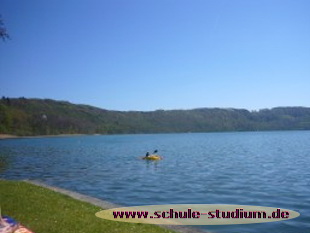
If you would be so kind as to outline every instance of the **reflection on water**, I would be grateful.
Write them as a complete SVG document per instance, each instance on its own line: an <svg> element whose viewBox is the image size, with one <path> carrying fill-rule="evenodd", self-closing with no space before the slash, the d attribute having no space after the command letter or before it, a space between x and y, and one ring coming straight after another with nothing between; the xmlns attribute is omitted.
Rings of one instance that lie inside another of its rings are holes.
<svg viewBox="0 0 310 233"><path fill-rule="evenodd" d="M155 160L144 160L144 161L146 165L146 169L149 170L154 169L156 171L158 167L158 163L161 161Z"/></svg>
<svg viewBox="0 0 310 233"><path fill-rule="evenodd" d="M9 168L9 157L10 159L9 155L3 152L0 152L0 175L2 172L3 174L5 170Z"/></svg>
<svg viewBox="0 0 310 233"><path fill-rule="evenodd" d="M310 131L293 131L289 132L263 132L188 134L128 135L72 137L64 138L43 138L16 140L0 140L0 152L2 164L0 177L12 179L36 179L54 185L76 191L123 205L186 204L228 204L266 206L290 209L299 212L301 216L293 220L271 223L246 225L202 227L217 232L307 232L310 228L310 173L309 169L310 161ZM143 160L139 157L144 156L148 148L157 148L164 159L159 161Z"/></svg>

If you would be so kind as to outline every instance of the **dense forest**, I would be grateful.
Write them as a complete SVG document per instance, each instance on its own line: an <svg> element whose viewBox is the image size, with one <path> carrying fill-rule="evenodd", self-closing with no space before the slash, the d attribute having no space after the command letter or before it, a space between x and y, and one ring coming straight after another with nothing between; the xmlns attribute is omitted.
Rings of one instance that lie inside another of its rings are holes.
<svg viewBox="0 0 310 233"><path fill-rule="evenodd" d="M3 97L0 101L0 134L10 134L22 136L41 135L74 134L114 134L137 133L160 133L183 132L208 132L231 131L251 131L274 130L310 130L310 108L300 107L279 107L271 109L265 109L257 111L250 111L243 109L238 109L204 108L188 110L159 110L146 112L140 111L114 111L102 109L86 105L74 104L64 101L57 101L49 99L39 99L11 98Z"/></svg>

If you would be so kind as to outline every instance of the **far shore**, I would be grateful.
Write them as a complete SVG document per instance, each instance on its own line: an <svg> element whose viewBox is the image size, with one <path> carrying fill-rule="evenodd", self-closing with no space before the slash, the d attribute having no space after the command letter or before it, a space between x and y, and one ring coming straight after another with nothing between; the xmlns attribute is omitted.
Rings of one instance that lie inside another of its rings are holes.
<svg viewBox="0 0 310 233"><path fill-rule="evenodd" d="M3 139L14 139L31 138L41 138L58 137L64 137L81 136L85 136L89 134L67 134L51 135L44 135L28 136L21 136L6 134L0 134L0 140ZM94 133L93 135L95 135Z"/></svg>

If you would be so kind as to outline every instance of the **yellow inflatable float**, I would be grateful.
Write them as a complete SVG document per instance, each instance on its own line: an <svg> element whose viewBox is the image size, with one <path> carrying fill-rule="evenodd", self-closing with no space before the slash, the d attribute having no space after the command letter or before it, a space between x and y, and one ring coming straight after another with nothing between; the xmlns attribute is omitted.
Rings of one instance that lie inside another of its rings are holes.
<svg viewBox="0 0 310 233"><path fill-rule="evenodd" d="M147 160L160 160L163 158L161 156L157 155L151 155L143 157L142 158L142 159Z"/></svg>

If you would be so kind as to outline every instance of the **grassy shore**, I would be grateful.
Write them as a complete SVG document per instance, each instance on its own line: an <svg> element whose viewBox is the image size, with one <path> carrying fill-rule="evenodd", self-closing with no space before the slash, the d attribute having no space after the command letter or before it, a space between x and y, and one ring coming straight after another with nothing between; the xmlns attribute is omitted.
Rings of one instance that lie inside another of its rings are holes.
<svg viewBox="0 0 310 233"><path fill-rule="evenodd" d="M154 225L140 224L134 224L104 220L96 217L95 213L101 210L101 208L82 201L76 200L68 196L52 191L48 189L20 181L14 181L0 180L0 205L2 210L2 214L10 216L14 218L21 223L35 232L40 233L91 233L114 232L126 233L128 232L139 233L146 232L153 233L174 232Z"/></svg>

